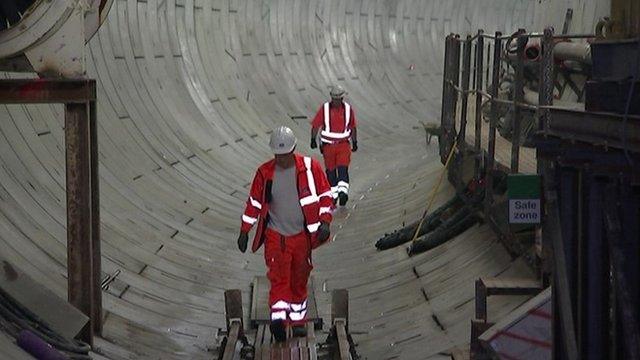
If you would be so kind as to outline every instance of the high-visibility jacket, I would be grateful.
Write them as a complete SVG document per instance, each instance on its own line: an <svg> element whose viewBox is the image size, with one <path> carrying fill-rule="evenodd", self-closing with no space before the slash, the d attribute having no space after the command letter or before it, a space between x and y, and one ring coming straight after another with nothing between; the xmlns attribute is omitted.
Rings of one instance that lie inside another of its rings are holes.
<svg viewBox="0 0 640 360"><path fill-rule="evenodd" d="M295 154L295 163L299 201L305 220L305 230L310 236L312 248L318 247L317 231L322 221L330 223L332 219L333 200L330 186L321 165L314 159ZM252 245L252 252L257 251L264 242L264 232L268 224L269 206L272 196L271 191L275 168L275 158L259 166L255 175L242 219L241 232L249 232L255 223L259 224Z"/></svg>
<svg viewBox="0 0 640 360"><path fill-rule="evenodd" d="M349 141L352 131L356 126L356 118L352 107L347 103L343 101L343 106L332 108L329 102L326 102L318 111L312 123L313 128L321 129L321 141L326 144L330 144Z"/></svg>

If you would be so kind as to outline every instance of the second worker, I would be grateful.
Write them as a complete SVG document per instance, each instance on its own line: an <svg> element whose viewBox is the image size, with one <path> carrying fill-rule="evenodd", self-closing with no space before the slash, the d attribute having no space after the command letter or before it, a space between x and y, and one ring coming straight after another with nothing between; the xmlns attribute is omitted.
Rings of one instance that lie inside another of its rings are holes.
<svg viewBox="0 0 640 360"><path fill-rule="evenodd" d="M318 148L317 138L320 131L320 150L323 155L327 176L331 187L334 203L338 201L342 207L347 204L349 189L349 167L351 159L351 153L357 151L358 147L356 125L356 119L354 110L350 104L344 101L345 89L338 85L331 88L330 93L331 101L324 103L317 112L312 122L311 139L311 149Z"/></svg>

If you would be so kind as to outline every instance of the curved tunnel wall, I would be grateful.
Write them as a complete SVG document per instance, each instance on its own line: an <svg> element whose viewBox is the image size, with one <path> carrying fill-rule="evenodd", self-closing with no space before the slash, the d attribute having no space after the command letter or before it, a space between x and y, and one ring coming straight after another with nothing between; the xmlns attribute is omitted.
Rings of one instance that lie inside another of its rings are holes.
<svg viewBox="0 0 640 360"><path fill-rule="evenodd" d="M104 295L106 341L98 343L110 357L205 358L218 328L223 326L222 290L240 287L248 294L251 277L264 271L261 255L240 255L234 247L239 218L254 168L270 155L266 146L269 130L282 123L293 128L300 140L299 150L308 152L309 119L325 99L329 83L343 83L360 121L361 150L354 159L354 207L338 216L334 225L335 241L315 255L317 297L325 302L331 288L348 287L352 295L352 329L359 331L360 351L371 358L433 358L467 342L473 278L485 274L526 273L525 266L511 260L485 227L476 228L434 251L409 259L402 248L377 254L372 243L382 234L418 217L441 167L434 146L424 149L424 136L416 128L420 121L438 121L444 36L450 32L505 31L552 24L560 29L567 6L575 8L572 32L589 32L596 18L609 12L599 1L458 0L334 1L292 0L260 1L148 0L116 0L104 25L87 46L88 74L98 80L101 189L104 273L122 272ZM66 257L63 124L62 107L54 105L0 106L0 253L61 296L66 298ZM442 202L454 191L445 186L437 199ZM504 301L496 317L518 304Z"/></svg>

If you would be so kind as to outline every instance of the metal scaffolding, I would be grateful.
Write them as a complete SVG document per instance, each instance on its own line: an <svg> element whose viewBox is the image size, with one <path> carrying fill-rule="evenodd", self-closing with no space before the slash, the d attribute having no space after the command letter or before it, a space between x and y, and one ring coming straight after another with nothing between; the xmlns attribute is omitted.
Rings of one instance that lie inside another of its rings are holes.
<svg viewBox="0 0 640 360"><path fill-rule="evenodd" d="M519 173L519 155L525 139L536 148L538 174L543 178L542 250L536 254L542 283L552 285L553 319L553 354L555 359L627 359L640 357L639 316L637 306L640 296L640 229L637 220L640 214L640 116L626 113L584 111L580 106L567 107L558 97L559 61L582 59L585 64L591 61L589 49L579 43L567 45L566 41L578 39L597 39L594 34L556 35L549 27L542 33L528 33L523 29L506 36L498 32L491 36L479 30L476 36L463 39L453 33L446 38L440 153L443 160L457 139L459 150L451 170L454 184L463 184L465 172L460 157L471 156L474 163L471 178L485 181L485 217L508 248L516 236L509 227L500 226L495 210L494 176L499 173ZM502 164L496 160L496 139L498 126L505 123L505 111L509 112L511 163ZM467 144L468 95L475 95L474 144ZM486 319L473 321L472 335L478 336L490 325ZM511 77L511 98L500 97L501 84L506 77ZM489 130L483 137L483 103L491 107L487 113ZM524 86L525 71L536 70L536 79ZM523 120L527 116L534 118L533 126L524 133ZM535 101L524 99L527 93L537 94ZM535 51L527 53L528 44L535 44ZM475 74L471 90L469 86L470 74ZM565 54L569 47L571 51L569 58Z"/></svg>

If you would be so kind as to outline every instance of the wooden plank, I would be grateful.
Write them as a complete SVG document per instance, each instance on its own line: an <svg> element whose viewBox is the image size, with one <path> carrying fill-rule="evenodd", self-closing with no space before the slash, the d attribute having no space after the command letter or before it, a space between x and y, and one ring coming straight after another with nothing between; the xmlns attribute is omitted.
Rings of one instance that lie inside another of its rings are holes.
<svg viewBox="0 0 640 360"><path fill-rule="evenodd" d="M251 316L250 320L252 328L257 326L256 322L259 316L258 313L260 308L259 303L260 296L264 296L264 293L261 292L259 287L260 283L259 284L260 277L254 277L252 284L252 293L251 312Z"/></svg>
<svg viewBox="0 0 640 360"><path fill-rule="evenodd" d="M346 324L344 320L339 320L334 323L336 330L338 347L338 351L339 357L336 359L345 360L350 360L350 345L348 340L346 328Z"/></svg>
<svg viewBox="0 0 640 360"><path fill-rule="evenodd" d="M261 350L262 354L262 360L266 360L271 359L271 343L272 337L271 335L269 326L265 326L264 338L263 343ZM255 350L258 351L258 349Z"/></svg>
<svg viewBox="0 0 640 360"><path fill-rule="evenodd" d="M258 328L256 332L256 336L253 345L254 343L254 354L255 360L261 360L262 358L262 351L261 351L263 343L263 339L265 334L265 329L266 325L262 324Z"/></svg>
<svg viewBox="0 0 640 360"><path fill-rule="evenodd" d="M307 304L308 307L307 312L307 320L313 322L316 329L321 329L322 327L323 320L318 314L318 308L315 293L314 276L310 276L308 283L308 287Z"/></svg>
<svg viewBox="0 0 640 360"><path fill-rule="evenodd" d="M311 360L316 360L317 358L316 338L315 333L315 328L312 323L307 323L307 336L306 338L308 350L309 351L308 358Z"/></svg>
<svg viewBox="0 0 640 360"><path fill-rule="evenodd" d="M235 349L238 342L241 331L241 323L236 321L231 324L230 330L228 334L227 339L224 350L222 360L233 360L235 355Z"/></svg>
<svg viewBox="0 0 640 360"><path fill-rule="evenodd" d="M242 305L242 298L241 291L237 289L231 290L226 290L224 294L225 298L225 312L227 323L227 328L229 332L231 330L232 320L236 319L240 321L241 329L242 329L243 310Z"/></svg>
<svg viewBox="0 0 640 360"><path fill-rule="evenodd" d="M349 300L348 291L344 289L338 289L332 291L332 297L331 316L332 324L339 319L344 319L346 327L348 322L349 310Z"/></svg>

